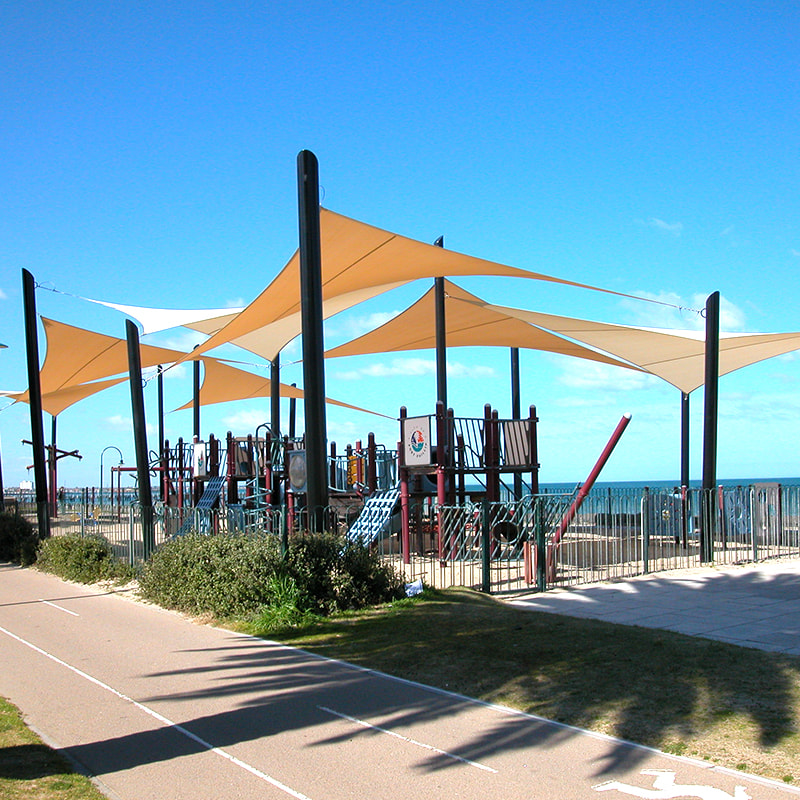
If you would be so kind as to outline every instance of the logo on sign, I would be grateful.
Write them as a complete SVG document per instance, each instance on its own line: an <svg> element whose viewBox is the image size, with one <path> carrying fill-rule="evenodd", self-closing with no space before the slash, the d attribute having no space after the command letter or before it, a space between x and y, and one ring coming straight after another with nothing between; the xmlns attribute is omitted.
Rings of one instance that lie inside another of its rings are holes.
<svg viewBox="0 0 800 800"><path fill-rule="evenodd" d="M424 450L426 443L425 436L422 430L417 429L412 432L410 443L413 452L419 454Z"/></svg>

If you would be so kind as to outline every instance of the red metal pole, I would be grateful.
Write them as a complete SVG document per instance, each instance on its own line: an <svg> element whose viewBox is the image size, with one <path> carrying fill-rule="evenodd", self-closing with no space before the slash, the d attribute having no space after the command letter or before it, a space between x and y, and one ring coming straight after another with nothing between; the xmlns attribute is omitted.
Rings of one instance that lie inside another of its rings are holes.
<svg viewBox="0 0 800 800"><path fill-rule="evenodd" d="M557 531L548 547L547 561L550 581L555 577L555 555L560 541L595 482L628 424L631 418L631 413L624 414L596 463L561 522Z"/></svg>

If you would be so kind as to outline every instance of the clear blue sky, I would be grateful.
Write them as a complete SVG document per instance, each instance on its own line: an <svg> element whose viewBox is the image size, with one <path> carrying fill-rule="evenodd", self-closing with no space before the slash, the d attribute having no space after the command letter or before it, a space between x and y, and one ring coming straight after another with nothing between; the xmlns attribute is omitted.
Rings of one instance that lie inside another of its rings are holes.
<svg viewBox="0 0 800 800"><path fill-rule="evenodd" d="M721 291L726 330L799 331L797 273L800 262L799 97L800 9L795 2L461 2L345 3L165 2L161 3L30 2L5 3L0 10L0 176L0 343L0 389L26 388L20 269L61 293L37 290L39 314L124 338L124 316L70 295L148 306L215 307L248 303L269 283L297 246L296 155L311 149L319 158L324 206L425 242L444 234L446 247L512 265L696 308L715 290ZM583 481L623 412L634 418L602 477L607 480L679 479L679 393L665 383L533 352L522 352L523 404L539 408L542 481ZM800 360L788 355L721 379L718 475L724 479L799 475ZM327 362L327 395L395 416L403 403L413 415L433 412L435 389L432 351L342 359ZM613 322L698 327L696 314L531 282L476 279L461 285L493 302ZM113 444L133 463L129 392L124 385L68 409L58 418L58 446L84 456L60 461L59 484L97 485L101 450ZM479 416L486 402L510 414L508 351L472 348L451 351L450 402L458 416ZM413 301L431 285L421 281L329 321L325 345L339 344ZM28 406L18 404L0 412L4 484L32 478ZM251 433L270 413L266 401L209 406L202 411L202 434ZM341 447L373 430L388 447L397 441L397 424L329 408L329 434ZM692 478L701 477L702 389L692 395ZM168 381L167 406L173 409L191 397L189 372ZM296 342L283 355L283 381L303 383ZM198 336L178 328L149 341L190 350ZM167 438L191 437L191 411L167 417ZM155 390L144 393L155 444Z"/></svg>

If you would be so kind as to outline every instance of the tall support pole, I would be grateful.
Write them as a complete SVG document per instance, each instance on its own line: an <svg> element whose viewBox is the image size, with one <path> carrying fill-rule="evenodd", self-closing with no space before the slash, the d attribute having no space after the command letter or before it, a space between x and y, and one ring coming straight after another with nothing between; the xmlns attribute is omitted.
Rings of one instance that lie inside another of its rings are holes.
<svg viewBox="0 0 800 800"><path fill-rule="evenodd" d="M0 512L5 511L4 492L4 488L2 474L2 443L0 439Z"/></svg>
<svg viewBox="0 0 800 800"><path fill-rule="evenodd" d="M44 539L50 536L50 520L48 512L48 501L44 438L42 416L42 403L39 373L39 360L34 278L31 273L23 268L22 273L29 399L31 426L31 438L33 453L35 490L39 536Z"/></svg>
<svg viewBox="0 0 800 800"><path fill-rule="evenodd" d="M272 434L275 439L280 439L280 354L277 354L274 359L270 362L270 380L271 384L270 407L270 425Z"/></svg>
<svg viewBox="0 0 800 800"><path fill-rule="evenodd" d="M446 322L444 277L435 277L434 282L435 308L435 333L436 355L437 397L437 401L442 403L445 409L448 409L447 397L446 350ZM435 246L444 247L444 239L442 235L434 242Z"/></svg>
<svg viewBox="0 0 800 800"><path fill-rule="evenodd" d="M279 505L280 501L281 476L279 470L275 469L276 458L281 441L280 424L280 355L278 352L270 363L270 379L271 385L270 408L270 423L271 435L270 440L273 444L273 453L270 453L269 461L272 467L271 474L271 486L267 487L270 491L272 505Z"/></svg>
<svg viewBox="0 0 800 800"><path fill-rule="evenodd" d="M690 460L689 455L690 433L690 397L688 393L681 392L681 450L680 473L681 487L688 487L690 480Z"/></svg>
<svg viewBox="0 0 800 800"><path fill-rule="evenodd" d="M289 428L288 435L290 439L294 439L296 431L296 397L291 397L289 401ZM296 389L296 383L292 383L291 386Z"/></svg>
<svg viewBox="0 0 800 800"><path fill-rule="evenodd" d="M195 441L200 441L200 359L193 361L193 434Z"/></svg>
<svg viewBox="0 0 800 800"><path fill-rule="evenodd" d="M328 504L325 389L321 263L318 161L312 152L303 149L297 156L298 180L299 236L302 342L306 439L307 504L310 512L310 525L319 530L323 529L324 511Z"/></svg>
<svg viewBox="0 0 800 800"><path fill-rule="evenodd" d="M701 561L710 562L713 558L713 541L716 516L713 505L713 492L716 482L718 399L719 355L719 315L720 297L719 292L714 292L708 297L705 310L706 320L704 402L704 433L702 486L707 507L703 515L704 523L701 527Z"/></svg>
<svg viewBox="0 0 800 800"><path fill-rule="evenodd" d="M150 482L142 376L138 329L133 321L126 319L126 333L134 440L139 496L142 512L143 555L146 560L155 548L152 496Z"/></svg>
<svg viewBox="0 0 800 800"><path fill-rule="evenodd" d="M166 501L167 497L167 456L165 452L164 404L163 377L163 366L158 364L157 373L157 392L158 414L158 444L159 462L161 469L159 483L159 497L162 502Z"/></svg>
<svg viewBox="0 0 800 800"><path fill-rule="evenodd" d="M49 480L48 479L49 489L50 513L51 519L58 517L57 467L58 454L57 445L57 416L53 415L51 421L51 443L49 457L48 457L50 469Z"/></svg>
<svg viewBox="0 0 800 800"><path fill-rule="evenodd" d="M518 421L521 417L520 365L519 358L519 347L510 347L511 395L511 418ZM518 502L522 497L522 475L516 472L513 477L514 491L514 497Z"/></svg>

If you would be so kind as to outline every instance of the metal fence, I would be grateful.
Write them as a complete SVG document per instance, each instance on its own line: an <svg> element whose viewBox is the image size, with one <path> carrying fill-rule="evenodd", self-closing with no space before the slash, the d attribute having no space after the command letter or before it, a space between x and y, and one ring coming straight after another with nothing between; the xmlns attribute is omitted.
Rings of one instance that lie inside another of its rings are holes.
<svg viewBox="0 0 800 800"><path fill-rule="evenodd" d="M652 572L689 568L707 564L734 564L783 557L800 558L800 486L760 484L707 491L593 490L577 508L575 494L542 494L517 501L441 506L428 502L417 505L413 525L404 551L399 508L370 544L410 581L418 580L435 587L470 586L489 592L536 591L625 578ZM319 528L345 535L360 513L360 505L342 503L312 514L307 509L231 506L215 509L174 508L156 504L148 548L190 532L212 535L238 532L271 534L285 538ZM110 542L119 558L134 564L145 557L144 522L140 505L104 507L78 503L61 507L51 526L53 534L101 535ZM35 504L20 503L18 511L35 521Z"/></svg>

